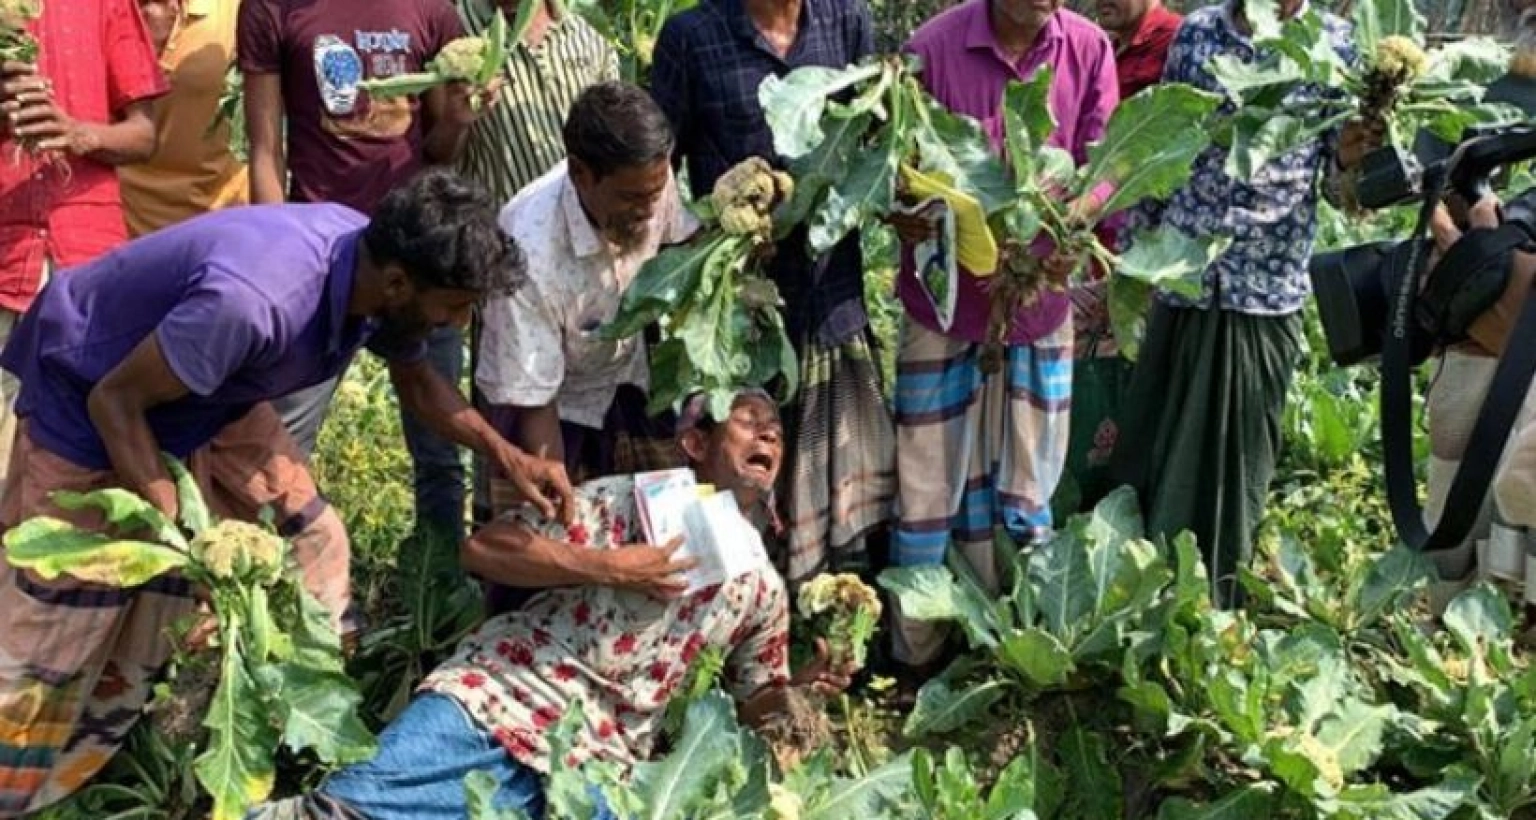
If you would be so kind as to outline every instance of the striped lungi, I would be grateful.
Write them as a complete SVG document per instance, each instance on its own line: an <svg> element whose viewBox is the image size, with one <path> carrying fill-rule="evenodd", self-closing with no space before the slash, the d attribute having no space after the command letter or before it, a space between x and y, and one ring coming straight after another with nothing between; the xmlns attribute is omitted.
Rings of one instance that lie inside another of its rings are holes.
<svg viewBox="0 0 1536 820"><path fill-rule="evenodd" d="M897 366L896 411L899 488L898 525L893 540L892 564L901 566L941 564L951 544L967 560L981 582L995 592L1000 582L994 554L994 531L1001 525L1020 543L1047 537L1052 527L1050 503L1063 472L1069 439L1074 333L1071 321L1032 344L1007 347L1004 367L997 374L985 375L980 369L980 345L942 335L909 321L904 325ZM902 618L896 614L896 658L908 664L922 664L939 654L946 632L932 624Z"/></svg>
<svg viewBox="0 0 1536 820"><path fill-rule="evenodd" d="M112 757L148 702L153 680L173 650L164 632L196 607L191 587L180 578L162 576L139 588L126 590L81 583L65 578L47 582L0 561L0 817L10 817L54 803L78 789ZM319 495L304 460L270 405L262 404L224 430L188 461L214 515L253 521L269 508L291 541L294 558L304 570L306 587L339 619L349 601L349 544L340 520ZM12 452L10 479L0 500L0 522L6 529L37 515L51 515L91 529L103 523L96 513L63 510L50 503L50 493L61 490L84 492L121 485L112 471L84 468L36 445L22 420Z"/></svg>
<svg viewBox="0 0 1536 820"><path fill-rule="evenodd" d="M879 365L867 337L862 334L839 346L825 346L811 340L801 351L801 381L796 410L790 414L790 442L784 503L788 552L783 569L792 585L827 570L855 570L867 563L864 535L888 519L895 490L894 437L890 415L882 393Z"/></svg>

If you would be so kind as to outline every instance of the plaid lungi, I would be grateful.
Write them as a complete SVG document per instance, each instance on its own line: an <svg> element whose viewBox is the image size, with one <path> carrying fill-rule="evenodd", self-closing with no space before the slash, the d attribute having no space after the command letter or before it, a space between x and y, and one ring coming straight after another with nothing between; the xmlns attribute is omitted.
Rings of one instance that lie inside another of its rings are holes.
<svg viewBox="0 0 1536 820"><path fill-rule="evenodd" d="M1031 344L1007 347L1004 368L990 376L980 371L980 345L952 338L910 322L904 324L897 365L896 410L899 489L898 524L893 540L892 564L900 566L941 564L951 543L989 589L996 590L1000 581L994 554L994 530L1001 525L1021 543L1041 539L1052 531L1050 502L1063 473L1069 438L1074 335L1072 323L1065 320L1059 329ZM942 647L945 631L931 624L901 618L896 612L896 656L905 663L920 664L934 658Z"/></svg>
<svg viewBox="0 0 1536 820"><path fill-rule="evenodd" d="M0 817L10 817L54 803L78 789L111 758L148 701L153 679L172 652L164 631L196 607L189 584L177 577L161 577L137 589L115 589L64 579L46 582L0 561ZM340 520L319 495L302 456L270 406L264 403L225 429L188 461L215 515L254 521L270 507L305 574L305 585L339 620L348 603L349 544ZM120 485L112 471L83 468L35 445L23 419L12 450L10 479L0 500L0 524L7 528L35 515L51 515L85 527L100 527L99 514L61 510L48 499L57 490L83 492Z"/></svg>
<svg viewBox="0 0 1536 820"><path fill-rule="evenodd" d="M865 563L864 535L888 519L895 490L894 435L889 411L882 394L879 365L867 337L861 334L834 348L810 340L801 350L801 381L796 408L790 412L787 482L784 501L788 553L781 562L787 579L794 585L826 570L856 569Z"/></svg>

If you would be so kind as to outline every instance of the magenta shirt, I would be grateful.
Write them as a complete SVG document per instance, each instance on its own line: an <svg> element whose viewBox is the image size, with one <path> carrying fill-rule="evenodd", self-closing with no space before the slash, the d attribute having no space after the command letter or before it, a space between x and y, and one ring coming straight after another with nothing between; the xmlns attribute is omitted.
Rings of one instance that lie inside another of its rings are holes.
<svg viewBox="0 0 1536 820"><path fill-rule="evenodd" d="M933 18L916 32L904 49L923 58L923 83L927 91L950 109L980 121L1000 153L1003 145L1002 97L1008 81L1027 81L1039 66L1052 65L1055 72L1049 102L1059 126L1049 142L1071 152L1080 164L1085 162L1088 143L1102 138L1107 120L1119 100L1113 46L1099 26L1064 8L1053 15L1028 53L1016 63L1010 63L998 45L990 22L988 0L969 0ZM961 271L954 323L948 331L941 331L932 308L917 281L909 253L903 253L903 269L896 288L910 318L929 329L972 342L985 342L989 306L980 279ZM1026 345L1055 331L1069 316L1069 300L1065 294L1044 294L1036 305L1016 316L1008 341Z"/></svg>

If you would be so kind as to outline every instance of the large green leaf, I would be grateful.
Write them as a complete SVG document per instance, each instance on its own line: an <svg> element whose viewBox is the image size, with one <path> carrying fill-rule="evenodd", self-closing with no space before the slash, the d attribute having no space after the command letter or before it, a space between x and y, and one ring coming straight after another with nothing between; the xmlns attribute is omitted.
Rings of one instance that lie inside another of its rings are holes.
<svg viewBox="0 0 1536 820"><path fill-rule="evenodd" d="M357 710L362 698L351 679L342 672L315 669L289 662L281 668L282 687L279 698L286 715L283 726L283 743L295 751L312 750L322 761L333 765L360 762L371 758L377 749L373 735L361 721Z"/></svg>
<svg viewBox="0 0 1536 820"><path fill-rule="evenodd" d="M1245 112L1242 117L1258 117L1258 122L1249 126L1250 121L1240 117L1232 146L1225 165L1225 172L1234 179L1248 181L1271 161L1300 147L1315 133L1307 119L1271 111L1259 112Z"/></svg>
<svg viewBox="0 0 1536 820"><path fill-rule="evenodd" d="M1203 292L1204 271L1232 245L1230 237L1215 235L1192 237L1175 228L1166 226L1138 232L1125 253L1120 255L1114 273L1190 299L1199 299Z"/></svg>
<svg viewBox="0 0 1536 820"><path fill-rule="evenodd" d="M628 820L669 820L688 816L694 805L710 796L718 783L735 760L740 730L735 721L735 706L727 696L717 692L696 700L689 708L682 737L678 738L670 754L660 760L637 765L632 772L631 789L641 809Z"/></svg>
<svg viewBox="0 0 1536 820"><path fill-rule="evenodd" d="M1392 611L1418 588L1436 577L1434 565L1426 556L1417 551L1399 545L1373 562L1359 591L1355 606L1358 626L1371 624L1380 617Z"/></svg>
<svg viewBox="0 0 1536 820"><path fill-rule="evenodd" d="M864 149L863 139L874 119L868 114L842 119L834 119L828 124L825 137L814 151L793 161L790 166L790 172L795 180L795 190L788 203L781 206L774 219L778 238L782 239L796 226L810 219L811 214L820 206L829 188L842 181L849 165Z"/></svg>
<svg viewBox="0 0 1536 820"><path fill-rule="evenodd" d="M1112 276L1108 282L1107 309L1116 345L1122 356L1131 361L1139 359L1140 346L1146 333L1146 324L1153 304L1154 288L1146 283L1126 276Z"/></svg>
<svg viewBox="0 0 1536 820"><path fill-rule="evenodd" d="M1016 198L1016 188L1007 170L993 148L987 135L975 120L952 112L927 95L919 93L914 98L914 121L926 123L928 127L914 126L919 156L918 169L944 176L957 188L975 196L986 213L991 214L1014 202Z"/></svg>
<svg viewBox="0 0 1536 820"><path fill-rule="evenodd" d="M1514 621L1507 599L1490 585L1483 583L1475 586L1455 598L1442 616L1442 622L1468 655L1483 657L1509 643Z"/></svg>
<svg viewBox="0 0 1536 820"><path fill-rule="evenodd" d="M1067 636L1085 627L1088 619L1096 611L1098 603L1094 581L1088 564L1088 544L1069 529L1057 534L1051 542L1035 550L1029 561L1029 575L1037 591L1036 604L1047 628L1057 636Z"/></svg>
<svg viewBox="0 0 1536 820"><path fill-rule="evenodd" d="M1264 784L1248 786L1231 792L1213 802L1200 805L1179 796L1166 801L1158 809L1157 820L1254 820L1273 816L1276 803L1272 787Z"/></svg>
<svg viewBox="0 0 1536 820"><path fill-rule="evenodd" d="M527 2L521 4L513 24L510 28L502 11L498 9L484 35L485 45L480 68L474 80L475 86L484 87L501 73L512 47L523 39L532 26L536 10L536 2Z"/></svg>
<svg viewBox="0 0 1536 820"><path fill-rule="evenodd" d="M707 264L728 246L739 243L741 239L716 231L711 231L687 243L663 250L645 264L625 291L618 314L602 330L602 337L612 340L627 338L636 334L689 299L700 285Z"/></svg>
<svg viewBox="0 0 1536 820"><path fill-rule="evenodd" d="M69 511L96 510L100 512L111 530L124 534L144 536L160 543L185 549L187 544L174 522L158 509L135 493L121 488L107 488L84 493L59 491L52 494L51 499L59 508Z"/></svg>
<svg viewBox="0 0 1536 820"><path fill-rule="evenodd" d="M1288 59L1257 61L1245 60L1230 54L1221 54L1211 59L1206 65L1206 69L1231 98L1237 101L1247 101L1258 91L1280 87L1287 88L1305 80L1305 73L1295 61Z"/></svg>
<svg viewBox="0 0 1536 820"><path fill-rule="evenodd" d="M1359 700L1349 700L1340 705L1338 709L1320 722L1316 731L1317 741L1333 752L1343 773L1347 777L1367 769L1375 764L1383 749L1383 736L1394 713L1391 707L1369 705Z"/></svg>
<svg viewBox="0 0 1536 820"><path fill-rule="evenodd" d="M1378 784L1351 787L1344 790L1334 802L1334 816L1342 820L1446 820L1459 810L1474 803L1480 782L1478 778L1461 772L1453 772L1438 784L1406 793L1394 792L1386 785Z"/></svg>
<svg viewBox="0 0 1536 820"><path fill-rule="evenodd" d="M1353 26L1352 33L1359 51L1369 59L1374 54L1380 41L1388 36L1401 36L1422 42L1424 20L1418 13L1412 0L1354 0L1352 10Z"/></svg>
<svg viewBox="0 0 1536 820"><path fill-rule="evenodd" d="M1279 0L1245 0L1242 13L1248 22L1254 42L1263 42L1276 39L1281 35L1282 27L1281 10Z"/></svg>
<svg viewBox="0 0 1536 820"><path fill-rule="evenodd" d="M501 785L493 774L486 770L475 770L465 777L464 785L468 820L532 820L527 813L517 808L496 808L493 803L495 796ZM534 5L529 0L525 0L526 5Z"/></svg>
<svg viewBox="0 0 1536 820"><path fill-rule="evenodd" d="M903 727L906 737L916 738L931 734L955 731L979 721L1006 693L1008 685L996 680L988 680L973 684L956 691L949 682L941 678L930 679L921 689L916 702Z"/></svg>
<svg viewBox="0 0 1536 820"><path fill-rule="evenodd" d="M210 732L207 747L193 764L197 779L214 799L213 820L240 820L250 806L266 798L272 789L275 775L273 752L278 740L278 731L267 712L266 702L242 662L240 642L233 637L239 620L225 615L221 630L224 638L219 682L203 724Z"/></svg>
<svg viewBox="0 0 1536 820"><path fill-rule="evenodd" d="M819 66L807 66L796 69L783 77L773 76L766 77L758 89L758 99L773 134L775 151L781 156L792 159L807 155L823 141L821 122L830 98L862 82L876 78L884 71L883 64L876 62L858 66L838 69Z"/></svg>
<svg viewBox="0 0 1536 820"><path fill-rule="evenodd" d="M1448 43L1431 51L1422 83L1461 81L1482 85L1489 84L1504 75L1508 69L1510 52L1505 46L1489 38L1474 37Z"/></svg>
<svg viewBox="0 0 1536 820"><path fill-rule="evenodd" d="M1108 216L1150 198L1166 198L1189 180L1195 158L1210 144L1208 130L1204 126L1221 101L1221 96L1181 84L1155 86L1124 101L1110 117L1103 140L1089 147L1088 160L1079 194L1106 182L1116 187L1103 206L1102 213Z"/></svg>
<svg viewBox="0 0 1536 820"><path fill-rule="evenodd" d="M1087 818L1119 818L1123 816L1123 788L1119 772L1110 759L1110 753L1104 735L1092 732L1082 726L1072 726L1057 740L1057 755L1067 776L1067 795L1064 816Z"/></svg>
<svg viewBox="0 0 1536 820"><path fill-rule="evenodd" d="M1056 122L1049 105L1049 94L1054 75L1053 68L1049 64L1039 67L1027 82L1010 81L1005 90L1003 113L1007 149L1015 181L1026 184L1034 181L1037 164L1036 154L1056 129Z"/></svg>
<svg viewBox="0 0 1536 820"><path fill-rule="evenodd" d="M998 660L1003 667L1020 676L1038 689L1062 685L1075 667L1071 653L1057 637L1039 628L1030 628L1013 634L1005 638L998 650Z"/></svg>
<svg viewBox="0 0 1536 820"><path fill-rule="evenodd" d="M212 516L194 476L178 459L168 453L162 453L162 458L173 478L177 489L178 515L181 525L195 537L213 524Z"/></svg>
<svg viewBox="0 0 1536 820"><path fill-rule="evenodd" d="M886 569L880 576L879 584L897 597L903 616L923 621L957 621L968 625L967 633L977 645L991 648L996 646L1001 637L1000 631L992 627L998 621L992 603L959 581L949 569L939 566L915 566Z"/></svg>
<svg viewBox="0 0 1536 820"><path fill-rule="evenodd" d="M64 521L49 517L34 517L5 532L6 559L12 566L33 571L45 579L54 580L64 574L81 581L116 587L135 587L165 573L187 567L189 560L187 554L160 544L112 537L79 529Z"/></svg>
<svg viewBox="0 0 1536 820"><path fill-rule="evenodd" d="M912 816L901 808L912 789L912 768L909 756L904 754L895 758L863 777L851 780L839 778L818 799L808 802L801 812L801 820L846 820L850 818L899 818Z"/></svg>
<svg viewBox="0 0 1536 820"><path fill-rule="evenodd" d="M838 183L827 189L822 205L814 212L810 223L809 240L812 252L818 256L830 251L852 231L888 211L895 197L897 169L904 137L898 127L885 129L880 140L869 146L855 157L845 177Z"/></svg>
<svg viewBox="0 0 1536 820"><path fill-rule="evenodd" d="M727 243L719 246L706 262L698 298L671 334L683 341L693 367L707 384L712 382L734 385L750 367L742 350L743 335L735 325L735 309L738 303L735 285L736 266L742 259L734 253L733 244Z"/></svg>

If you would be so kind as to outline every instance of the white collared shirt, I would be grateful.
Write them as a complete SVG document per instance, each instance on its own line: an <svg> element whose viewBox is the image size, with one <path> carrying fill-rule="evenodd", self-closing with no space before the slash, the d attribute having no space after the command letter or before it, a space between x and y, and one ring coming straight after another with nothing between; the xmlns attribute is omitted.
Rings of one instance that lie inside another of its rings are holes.
<svg viewBox="0 0 1536 820"><path fill-rule="evenodd" d="M683 241L697 229L697 222L683 205L672 181L664 202L635 251L621 256L594 228L582 207L564 161L516 195L500 213L500 226L517 241L527 259L528 280L514 295L491 298L483 306L476 384L491 404L536 408L556 400L562 421L600 429L619 385L628 383L647 390L648 374L643 339L639 335L620 342L602 341L596 331L615 316L623 294L643 264L655 255L661 246Z"/></svg>

